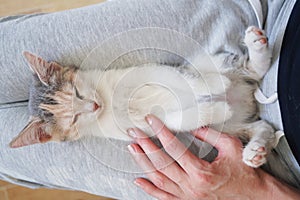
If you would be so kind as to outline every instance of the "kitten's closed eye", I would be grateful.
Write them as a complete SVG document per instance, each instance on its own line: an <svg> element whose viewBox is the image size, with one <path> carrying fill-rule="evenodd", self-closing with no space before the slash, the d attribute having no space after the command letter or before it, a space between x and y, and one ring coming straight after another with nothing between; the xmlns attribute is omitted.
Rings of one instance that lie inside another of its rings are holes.
<svg viewBox="0 0 300 200"><path fill-rule="evenodd" d="M83 96L79 94L78 90L75 86L74 89L75 87L75 93L76 97L82 100L85 98Z"/></svg>
<svg viewBox="0 0 300 200"><path fill-rule="evenodd" d="M76 114L73 119L72 124L75 124L77 121L80 115L80 113L78 114Z"/></svg>

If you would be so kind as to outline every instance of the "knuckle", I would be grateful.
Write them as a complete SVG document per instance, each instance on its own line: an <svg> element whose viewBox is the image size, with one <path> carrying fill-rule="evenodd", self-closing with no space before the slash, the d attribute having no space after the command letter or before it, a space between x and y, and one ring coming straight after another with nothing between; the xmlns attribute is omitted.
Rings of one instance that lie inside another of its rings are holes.
<svg viewBox="0 0 300 200"><path fill-rule="evenodd" d="M221 140L222 142L222 146L223 146L225 150L229 150L237 148L237 147L240 148L242 147L242 143L241 143L240 139L237 138L237 137L229 135L223 135Z"/></svg>
<svg viewBox="0 0 300 200"><path fill-rule="evenodd" d="M156 155L154 158L153 156L151 160L153 164L156 168L156 169L160 170L164 168L165 168L168 163L166 163L166 161L164 157L159 155Z"/></svg>
<svg viewBox="0 0 300 200"><path fill-rule="evenodd" d="M175 183L180 186L181 185L183 184L188 180L186 176L180 175L179 174L176 178Z"/></svg>
<svg viewBox="0 0 300 200"><path fill-rule="evenodd" d="M204 193L196 192L195 191L191 194L192 196L191 195L192 199L205 199L209 196L208 195Z"/></svg>
<svg viewBox="0 0 300 200"><path fill-rule="evenodd" d="M169 150L176 151L176 150L178 147L177 141L174 139L169 138L171 139L167 142L169 143L166 143L164 148L167 150Z"/></svg>
<svg viewBox="0 0 300 200"><path fill-rule="evenodd" d="M202 187L210 187L213 183L213 175L210 173L206 173L208 172L204 173L199 171L194 174L195 181L197 184L198 185Z"/></svg>
<svg viewBox="0 0 300 200"><path fill-rule="evenodd" d="M170 199L169 195L165 194L161 194L159 198L161 200L170 200Z"/></svg>
<svg viewBox="0 0 300 200"><path fill-rule="evenodd" d="M173 140L171 139L175 136L164 126L154 132L158 133L157 134L157 136L160 140L164 141L166 141Z"/></svg>
<svg viewBox="0 0 300 200"><path fill-rule="evenodd" d="M191 197L191 199L204 199L208 197L208 195L200 191L198 190L200 189L190 188L189 187L188 192L189 194L187 195Z"/></svg>
<svg viewBox="0 0 300 200"><path fill-rule="evenodd" d="M166 180L166 178L165 178L161 175L157 173L154 177L152 181L155 186L159 188L164 188Z"/></svg>
<svg viewBox="0 0 300 200"><path fill-rule="evenodd" d="M194 177L197 181L197 182L201 184L202 182L205 183L206 177L205 179L205 175L203 175L203 173L199 171L197 171L194 173Z"/></svg>

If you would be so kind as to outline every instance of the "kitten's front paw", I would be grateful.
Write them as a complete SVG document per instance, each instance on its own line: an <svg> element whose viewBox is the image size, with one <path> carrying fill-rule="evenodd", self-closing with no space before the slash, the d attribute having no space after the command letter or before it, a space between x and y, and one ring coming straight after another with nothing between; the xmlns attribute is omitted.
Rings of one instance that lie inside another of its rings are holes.
<svg viewBox="0 0 300 200"><path fill-rule="evenodd" d="M268 40L266 36L264 31L259 28L254 26L249 26L245 32L245 40L244 38L245 43L249 50L254 50L258 51L264 49L266 49L268 45Z"/></svg>
<svg viewBox="0 0 300 200"><path fill-rule="evenodd" d="M267 150L265 146L254 141L255 142L250 142L245 148L243 152L243 160L247 165L255 168L259 167L265 163L266 163Z"/></svg>

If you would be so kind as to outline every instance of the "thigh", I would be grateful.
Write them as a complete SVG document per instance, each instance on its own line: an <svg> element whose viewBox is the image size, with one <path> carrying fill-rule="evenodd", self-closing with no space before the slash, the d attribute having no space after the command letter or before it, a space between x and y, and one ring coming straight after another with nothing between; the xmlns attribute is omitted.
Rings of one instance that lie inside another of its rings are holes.
<svg viewBox="0 0 300 200"><path fill-rule="evenodd" d="M101 4L74 10L67 11L48 14L23 16L15 19L1 21L0 26L1 43L0 48L0 103L23 101L28 99L28 89L30 81L31 73L22 55L22 51L26 50L38 54L47 60L56 61L64 65L75 65L79 66L85 58L93 49L115 35L133 30L152 27L166 29L175 31L183 35L206 47L210 53L225 52L242 53L241 48L241 40L244 31L247 26L257 23L252 9L247 0L241 1L237 0L223 1L216 0L212 1L202 0L180 0L176 1L170 0L165 1L161 0L124 0L122 1L112 1ZM185 48L180 45L180 41L176 41L170 46ZM164 62L169 59L164 57L157 60ZM143 34L138 37L142 41L145 37ZM153 61L160 56L154 56Z"/></svg>
<svg viewBox="0 0 300 200"><path fill-rule="evenodd" d="M277 146L268 157L268 162L264 168L265 169L276 177L295 187L299 189L300 187L300 168L289 146L285 137L282 137L279 142Z"/></svg>
<svg viewBox="0 0 300 200"><path fill-rule="evenodd" d="M8 147L9 143L24 126L27 122L28 115L26 105L22 105L15 107L5 107L0 109L0 121L0 178L8 181L25 186L33 188L42 186L85 191L95 194L123 199L141 199L137 197L143 197L143 199L151 199L133 184L134 177L142 175L136 172L140 171L132 160L129 152L125 151L126 147L126 143L119 141L109 141L105 139L97 138L85 138L77 142L60 144L54 143L30 146L18 149L12 149Z"/></svg>
<svg viewBox="0 0 300 200"><path fill-rule="evenodd" d="M110 1L106 3L79 9L35 16L25 16L0 23L1 44L0 49L1 70L0 77L0 104L8 103L27 100L31 73L22 55L22 51L26 50L38 54L48 61L57 61L63 65L73 65L80 66L82 62L91 51L116 35L133 30L152 27L172 30L204 46L212 55L220 52L243 53L241 46L241 39L247 26L257 23L252 9L248 1L234 0L223 1L215 0L211 1L203 0L123 0L121 1ZM60 187L85 191L96 194L122 199L151 199L133 184L134 177L143 176L126 149L127 143L119 141L88 137L75 142L57 144L53 143L29 146L19 149L9 149L8 144L27 123L28 115L26 105L19 107L10 108L6 107L0 110L0 172L14 178L25 182L37 183L51 187ZM173 57L159 52L156 56L149 56L146 51L144 61L172 61ZM182 49L180 40L168 45ZM141 34L136 42L143 41L145 35ZM196 145L190 145L196 152L201 148ZM122 45L111 48L122 49ZM120 65L127 65L125 61ZM155 41L156 37L149 40Z"/></svg>
<svg viewBox="0 0 300 200"><path fill-rule="evenodd" d="M278 74L279 60L279 56L281 49L284 33L290 16L294 5L296 1L290 1L278 0L280 1L269 2L269 10L268 15L265 22L265 29L267 32L269 39L269 43L273 50L272 61L272 65L270 69L262 82L261 88L266 96L270 96L278 92L278 85L277 80ZM282 137L278 145L271 154L268 159L268 163L265 167L270 173L274 175L278 178L285 181L291 185L298 188L300 187L300 170L299 166L296 161L287 142L285 137ZM278 101L274 102L275 103L265 105L261 105L261 117L269 122L271 122L277 130L283 130L284 128L282 123L280 107Z"/></svg>
<svg viewBox="0 0 300 200"><path fill-rule="evenodd" d="M145 199L153 199L135 186L133 182L135 178L145 176L143 172L134 161L127 149L128 142L105 138L90 137L86 137L74 142L38 144L17 149L12 149L8 147L9 142L20 132L27 122L28 115L26 105L21 105L18 107L6 107L0 109L0 119L5 119L0 121L0 178L18 184L28 187L35 188L42 186L53 188L79 190L84 191L98 195L112 197L118 199L128 199L132 200ZM194 141L194 137L190 134L180 136L180 140L188 146L190 150L200 157L211 160L216 156L216 151L212 149L211 145L203 144L199 141Z"/></svg>

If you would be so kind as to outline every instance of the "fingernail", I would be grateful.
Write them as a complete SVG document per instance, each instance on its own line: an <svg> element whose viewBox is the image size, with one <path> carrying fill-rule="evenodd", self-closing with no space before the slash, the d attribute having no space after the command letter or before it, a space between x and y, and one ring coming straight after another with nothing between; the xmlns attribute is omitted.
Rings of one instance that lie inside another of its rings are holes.
<svg viewBox="0 0 300 200"><path fill-rule="evenodd" d="M159 132L164 126L163 122L155 116L154 116L150 114L151 115L147 115L145 118L147 122L151 127L152 130L158 134L158 130Z"/></svg>
<svg viewBox="0 0 300 200"><path fill-rule="evenodd" d="M131 146L133 145L128 145L127 147L131 154L132 152L132 154L136 153L135 149Z"/></svg>
<svg viewBox="0 0 300 200"><path fill-rule="evenodd" d="M150 126L151 126L153 122L150 115L147 115L145 118L145 119Z"/></svg>
<svg viewBox="0 0 300 200"><path fill-rule="evenodd" d="M198 128L192 131L192 134L195 135L200 134L204 134L208 131L209 127L208 126L205 126Z"/></svg>
<svg viewBox="0 0 300 200"><path fill-rule="evenodd" d="M141 183L137 180L134 181L135 186L136 184L137 186L142 188L143 187Z"/></svg>
<svg viewBox="0 0 300 200"><path fill-rule="evenodd" d="M136 134L133 128L129 128L127 131L128 135L131 137L135 138L136 136Z"/></svg>
<svg viewBox="0 0 300 200"><path fill-rule="evenodd" d="M207 132L209 128L208 124L207 126L204 126L200 128L201 130L202 131Z"/></svg>

